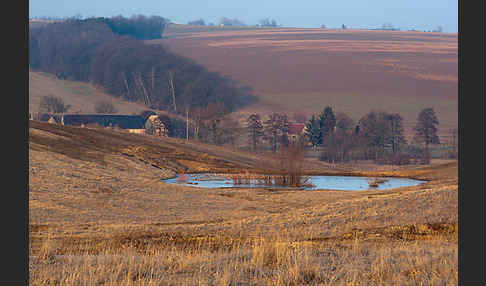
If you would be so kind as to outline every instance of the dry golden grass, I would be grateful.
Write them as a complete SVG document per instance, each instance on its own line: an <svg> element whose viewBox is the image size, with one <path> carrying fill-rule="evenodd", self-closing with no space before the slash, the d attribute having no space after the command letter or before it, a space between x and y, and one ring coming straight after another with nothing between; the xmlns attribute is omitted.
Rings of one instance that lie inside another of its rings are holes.
<svg viewBox="0 0 486 286"><path fill-rule="evenodd" d="M355 240L347 246L334 243L323 244L319 246L297 245L285 242L259 242L247 247L236 247L229 251L225 250L212 251L204 248L180 249L157 248L142 254L131 248L119 249L108 249L95 255L85 252L75 255L51 255L50 258L35 257L31 267L31 285L221 285L414 285L457 285L457 251L451 243L436 241L395 242L378 245L366 243Z"/></svg>
<svg viewBox="0 0 486 286"><path fill-rule="evenodd" d="M29 112L39 112L39 105L40 101L43 96L53 95L62 99L65 104L71 105L69 112L91 113L95 113L95 107L98 102L103 100L108 101L113 103L119 114L137 114L149 108L140 103L129 102L111 96L97 89L89 83L67 80L63 80L57 79L54 75L46 73L29 71Z"/></svg>
<svg viewBox="0 0 486 286"><path fill-rule="evenodd" d="M458 209L457 162L437 162L430 166L411 166L398 168L347 166L323 169L324 164L309 162L307 171L317 173L412 177L429 181L420 186L383 191L344 191L322 190L316 191L249 189L206 189L169 185L160 180L174 175L174 170L195 163L211 170L240 170L246 168L257 170L262 164L261 157L219 147L125 133L111 130L64 127L30 121L29 152L29 254L30 284L35 285L458 285L458 279Z"/></svg>

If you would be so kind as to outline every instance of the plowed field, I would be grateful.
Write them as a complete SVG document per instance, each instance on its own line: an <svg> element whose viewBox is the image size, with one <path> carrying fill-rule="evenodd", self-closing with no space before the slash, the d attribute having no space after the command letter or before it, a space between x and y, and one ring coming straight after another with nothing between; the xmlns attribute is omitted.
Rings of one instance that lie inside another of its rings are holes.
<svg viewBox="0 0 486 286"><path fill-rule="evenodd" d="M439 132L445 135L450 128L457 127L458 107L458 34L431 33L404 31L298 29L283 28L230 31L213 31L186 33L171 31L170 26L166 32L167 39L149 41L148 43L165 45L174 52L189 57L211 69L230 76L243 85L251 86L256 94L260 97L260 102L241 111L241 116L253 112L267 113L272 111L301 112L308 115L321 111L325 106L332 105L337 112L342 111L357 120L372 109L381 109L391 112L399 112L405 119L406 132L410 132L420 110L426 107L433 107L440 121Z"/></svg>

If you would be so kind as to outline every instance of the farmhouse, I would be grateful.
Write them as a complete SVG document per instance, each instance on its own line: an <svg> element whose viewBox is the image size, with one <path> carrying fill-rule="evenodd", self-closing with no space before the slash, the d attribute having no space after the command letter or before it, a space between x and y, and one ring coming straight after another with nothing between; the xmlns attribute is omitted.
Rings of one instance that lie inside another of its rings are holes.
<svg viewBox="0 0 486 286"><path fill-rule="evenodd" d="M167 127L158 115L151 115L147 120L146 125L145 123L146 128L150 134L163 137L168 137L169 131Z"/></svg>
<svg viewBox="0 0 486 286"><path fill-rule="evenodd" d="M49 122L50 119L52 121L49 123L55 123L59 124L61 121L61 116L57 114L46 113L38 112L34 112L29 114L29 118L30 120L34 120L48 122Z"/></svg>
<svg viewBox="0 0 486 286"><path fill-rule="evenodd" d="M145 133L145 121L143 117L138 115L122 115L100 114L62 114L61 117L61 125L79 126L83 126L96 125L103 127L117 127L128 131L134 133Z"/></svg>
<svg viewBox="0 0 486 286"><path fill-rule="evenodd" d="M295 123L290 123L289 126L289 132L288 130L289 140L290 140L294 142L298 140L298 138L304 134L305 126L305 124Z"/></svg>

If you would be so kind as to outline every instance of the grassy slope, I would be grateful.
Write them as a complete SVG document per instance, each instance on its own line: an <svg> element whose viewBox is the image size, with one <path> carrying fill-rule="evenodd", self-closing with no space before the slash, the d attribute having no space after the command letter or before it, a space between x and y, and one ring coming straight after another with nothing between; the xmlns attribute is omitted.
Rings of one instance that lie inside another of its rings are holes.
<svg viewBox="0 0 486 286"><path fill-rule="evenodd" d="M367 175L392 175L409 176L430 180L426 185L383 191L350 192L325 190L308 192L237 189L218 190L175 186L163 183L160 179L173 175L173 171L186 167L192 170L256 169L262 165L262 157L213 146L125 133L113 130L66 127L31 121L29 131L29 223L31 284L36 285L54 281L67 284L76 283L117 285L129 282L136 285L161 284L220 284L237 283L257 285L344 285L348 283L416 285L422 283L435 285L443 281L457 285L457 183L457 162L422 167L416 166L403 167L397 170L366 171ZM308 164L317 171L322 172L322 165Z"/></svg>
<svg viewBox="0 0 486 286"><path fill-rule="evenodd" d="M29 71L29 111L38 113L40 100L43 96L52 95L62 98L65 103L71 105L69 112L94 113L96 103L101 100L107 100L113 102L119 114L129 114L138 113L149 108L142 104L130 102L115 98L104 93L98 90L88 83L68 80L62 80L58 79L53 75L46 73Z"/></svg>

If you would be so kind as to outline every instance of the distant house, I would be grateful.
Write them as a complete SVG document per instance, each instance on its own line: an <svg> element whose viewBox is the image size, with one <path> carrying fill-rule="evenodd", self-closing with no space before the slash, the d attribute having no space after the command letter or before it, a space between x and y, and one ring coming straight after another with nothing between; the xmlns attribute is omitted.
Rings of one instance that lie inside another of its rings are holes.
<svg viewBox="0 0 486 286"><path fill-rule="evenodd" d="M289 125L289 129L288 133L289 137L290 140L295 142L298 138L304 134L305 126L305 124L297 123L290 123Z"/></svg>
<svg viewBox="0 0 486 286"><path fill-rule="evenodd" d="M61 122L61 116L57 114L46 113L40 112L34 112L29 114L29 118L30 120L34 120L52 123L55 123L60 124Z"/></svg>
<svg viewBox="0 0 486 286"><path fill-rule="evenodd" d="M154 135L164 137L168 137L169 131L167 127L158 115L150 115L146 123L147 129L152 135Z"/></svg>
<svg viewBox="0 0 486 286"><path fill-rule="evenodd" d="M54 117L52 115L47 122L51 124L57 124L58 123Z"/></svg>
<svg viewBox="0 0 486 286"><path fill-rule="evenodd" d="M78 126L82 126L97 125L103 127L116 127L127 130L132 133L145 133L145 121L143 117L138 115L123 115L101 114L62 114L61 117L61 125Z"/></svg>

